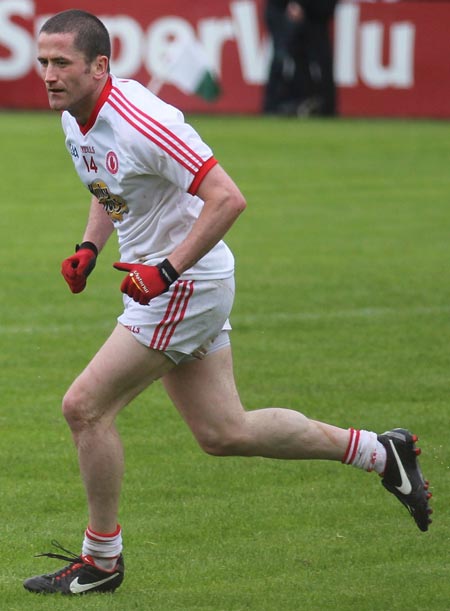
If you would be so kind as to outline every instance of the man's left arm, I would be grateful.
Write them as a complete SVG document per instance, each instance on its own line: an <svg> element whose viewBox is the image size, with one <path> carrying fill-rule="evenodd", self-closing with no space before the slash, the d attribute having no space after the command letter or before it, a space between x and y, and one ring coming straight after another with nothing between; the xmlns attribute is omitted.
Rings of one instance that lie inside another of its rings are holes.
<svg viewBox="0 0 450 611"><path fill-rule="evenodd" d="M155 266L148 266L141 264L115 263L114 267L119 270L129 272L121 286L121 291L128 295L141 304L148 304L152 298L168 290L169 286L185 271L191 267L217 244L222 239L246 206L244 197L235 183L219 165L215 165L206 175L197 190L197 194L204 202L202 210L187 236L173 251L169 257Z"/></svg>
<svg viewBox="0 0 450 611"><path fill-rule="evenodd" d="M170 263L180 274L191 267L217 244L225 235L240 214L244 211L246 204L244 197L237 186L220 165L216 165L207 174L200 185L197 194L204 202L203 209L186 238L177 246L169 257Z"/></svg>

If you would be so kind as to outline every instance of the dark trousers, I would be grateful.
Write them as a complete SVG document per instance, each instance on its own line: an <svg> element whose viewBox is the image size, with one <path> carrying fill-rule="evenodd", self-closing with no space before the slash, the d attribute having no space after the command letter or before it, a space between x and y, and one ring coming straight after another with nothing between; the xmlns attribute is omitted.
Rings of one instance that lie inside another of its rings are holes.
<svg viewBox="0 0 450 611"><path fill-rule="evenodd" d="M273 45L273 53L263 99L263 112L295 114L300 105L310 103L311 113L331 116L336 114L336 90L333 75L333 54L328 23L319 23L306 19L299 24L292 23L286 17L284 9L268 5L265 14L266 24L271 36Z"/></svg>

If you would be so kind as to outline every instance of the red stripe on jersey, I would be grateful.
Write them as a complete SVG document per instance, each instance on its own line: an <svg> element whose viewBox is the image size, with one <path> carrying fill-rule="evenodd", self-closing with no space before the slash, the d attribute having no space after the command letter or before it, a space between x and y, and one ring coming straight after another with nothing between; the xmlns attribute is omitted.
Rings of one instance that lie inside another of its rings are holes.
<svg viewBox="0 0 450 611"><path fill-rule="evenodd" d="M112 80L110 75L104 87L88 120L84 125L79 125L80 130L83 135L86 135L88 131L92 128L103 105L106 101L112 89Z"/></svg>
<svg viewBox="0 0 450 611"><path fill-rule="evenodd" d="M155 129L165 133L170 140L177 142L180 147L185 150L186 154L197 160L201 166L204 160L202 158L197 152L192 149L181 139L164 125L135 105L129 100L121 90L116 87L113 87L113 92L116 96L121 98L124 104L128 105L132 109L139 115L143 121L148 121L153 125Z"/></svg>
<svg viewBox="0 0 450 611"><path fill-rule="evenodd" d="M184 160L176 157L171 149L165 146L159 141L141 125L140 125L129 118L125 112L110 99L109 98L108 102L129 124L171 156L191 173L195 174L197 170Z"/></svg>
<svg viewBox="0 0 450 611"><path fill-rule="evenodd" d="M156 328L152 337L149 347L158 350L166 350L177 326L183 319L191 296L194 289L194 281L177 281L174 290L163 318Z"/></svg>
<svg viewBox="0 0 450 611"><path fill-rule="evenodd" d="M186 145L168 129L164 128L150 117L138 109L125 98L117 95L120 91L114 87L110 96L108 102L128 123L174 158L179 163L193 174L196 174L201 168L204 162L202 158Z"/></svg>
<svg viewBox="0 0 450 611"><path fill-rule="evenodd" d="M195 195L201 183L206 175L218 162L214 157L210 157L206 162L199 171L194 178L187 192L192 195Z"/></svg>

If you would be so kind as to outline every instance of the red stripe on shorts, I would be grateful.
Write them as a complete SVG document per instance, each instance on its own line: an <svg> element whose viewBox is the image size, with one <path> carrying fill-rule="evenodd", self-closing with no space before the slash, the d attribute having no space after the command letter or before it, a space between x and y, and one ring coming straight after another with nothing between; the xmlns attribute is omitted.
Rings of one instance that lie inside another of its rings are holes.
<svg viewBox="0 0 450 611"><path fill-rule="evenodd" d="M161 321L157 326L151 339L149 347L155 349L163 351L168 349L169 344L177 326L184 318L189 301L194 289L194 282L192 281L178 281L176 284L164 316Z"/></svg>

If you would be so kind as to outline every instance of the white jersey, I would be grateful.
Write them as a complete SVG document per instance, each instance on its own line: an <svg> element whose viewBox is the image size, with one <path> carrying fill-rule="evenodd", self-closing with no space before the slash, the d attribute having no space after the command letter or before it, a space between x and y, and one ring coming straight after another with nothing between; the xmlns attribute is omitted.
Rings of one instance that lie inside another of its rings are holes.
<svg viewBox="0 0 450 611"><path fill-rule="evenodd" d="M111 75L87 124L82 126L66 111L62 116L62 124L68 148L80 179L97 198L111 218L117 231L122 262L156 264L168 256L187 235L202 209L203 201L195 194L205 175L217 163L211 150L192 127L185 122L183 115L179 110L165 103L136 81L118 79ZM224 242L220 241L210 252L183 274L183 278L226 278L233 274L234 257Z"/></svg>

